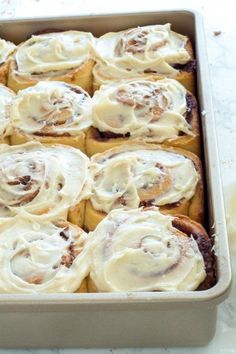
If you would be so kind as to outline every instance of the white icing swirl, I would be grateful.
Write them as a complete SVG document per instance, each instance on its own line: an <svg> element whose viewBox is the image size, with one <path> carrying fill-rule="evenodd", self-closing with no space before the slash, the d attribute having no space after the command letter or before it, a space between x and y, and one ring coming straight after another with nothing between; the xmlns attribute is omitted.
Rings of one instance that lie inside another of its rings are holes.
<svg viewBox="0 0 236 354"><path fill-rule="evenodd" d="M6 135L9 129L9 122L10 108L15 95L14 92L9 89L5 86L0 84L0 136L3 137Z"/></svg>
<svg viewBox="0 0 236 354"><path fill-rule="evenodd" d="M76 205L90 194L90 180L88 172L89 159L79 150L68 146L60 145L56 145L44 146L39 143L31 142L26 144L17 146L8 146L4 145L0 146L0 217L9 217L15 215L23 210L31 214L38 215L60 215L67 218L67 213L70 207Z"/></svg>
<svg viewBox="0 0 236 354"><path fill-rule="evenodd" d="M199 174L196 169L192 160L179 153L174 153L160 148L156 146L130 144L109 150L103 153L95 155L91 158L91 163L90 170L94 181L92 190L91 203L96 210L102 211L107 213L113 209L122 207L135 208L139 207L141 202L152 201L152 205L161 206L178 202L183 198L190 200L194 195L199 178Z"/></svg>
<svg viewBox="0 0 236 354"><path fill-rule="evenodd" d="M177 75L179 71L172 67L173 64L186 64L191 58L185 47L187 42L187 37L172 31L169 23L165 25L156 25L139 27L119 32L114 32L108 33L99 38L96 45L97 63L94 69L94 74L96 82L103 83L108 80L134 77L148 73L153 73L173 77Z"/></svg>
<svg viewBox="0 0 236 354"><path fill-rule="evenodd" d="M194 239L179 231L172 226L172 217L160 213L157 208L153 208L146 210L139 209L133 210L126 210L124 209L114 210L98 225L95 231L91 233L92 239L91 243L92 261L91 277L99 292L134 291L184 291L195 290L202 282L206 276L204 260Z"/></svg>
<svg viewBox="0 0 236 354"><path fill-rule="evenodd" d="M124 135L128 133L131 138L137 138L144 137L146 141L162 142L168 139L176 139L180 133L184 133L188 135L193 135L190 124L186 120L187 109L186 97L187 91L182 85L175 80L171 79L167 79L155 81L136 79L138 80L116 82L103 86L97 91L96 91L92 100L92 112L93 126L102 132L111 132Z"/></svg>
<svg viewBox="0 0 236 354"><path fill-rule="evenodd" d="M11 109L11 120L12 126L28 134L52 135L57 136L67 134L75 136L91 125L91 99L85 91L79 87L74 85L70 85L62 82L50 81L42 81L34 86L18 92Z"/></svg>
<svg viewBox="0 0 236 354"><path fill-rule="evenodd" d="M82 281L87 275L89 271L89 264L86 250L84 248L84 243L87 235L79 228L74 225L65 222L57 223L53 223L49 221L38 222L32 219L27 219L20 215L14 219L0 223L1 242L0 245L0 265L1 269L0 286L0 293L48 293L75 292L80 286Z"/></svg>
<svg viewBox="0 0 236 354"><path fill-rule="evenodd" d="M10 55L12 54L16 47L13 43L10 42L0 38L0 65L6 62Z"/></svg>
<svg viewBox="0 0 236 354"><path fill-rule="evenodd" d="M75 31L68 31L64 32L61 32L37 35L38 36L33 35L31 38L19 45L15 57L17 65L17 71L22 74L38 74L47 73L48 75L56 71L63 71L73 69L79 66L91 58L93 38L91 33Z"/></svg>

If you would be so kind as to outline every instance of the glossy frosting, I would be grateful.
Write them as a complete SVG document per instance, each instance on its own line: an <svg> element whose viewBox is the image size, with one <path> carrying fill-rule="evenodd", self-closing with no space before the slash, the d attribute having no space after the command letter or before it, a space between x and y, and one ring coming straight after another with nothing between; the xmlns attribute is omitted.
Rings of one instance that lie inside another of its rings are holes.
<svg viewBox="0 0 236 354"><path fill-rule="evenodd" d="M63 71L75 68L79 66L91 58L93 37L91 33L75 31L67 31L65 32L61 32L37 35L38 36L33 35L31 38L19 45L15 57L17 65L17 72L24 74L40 74L47 73L47 75L54 75L53 71Z"/></svg>
<svg viewBox="0 0 236 354"><path fill-rule="evenodd" d="M172 226L173 217L159 213L157 208L153 208L148 210L126 210L124 209L114 210L101 222L92 234L91 249L93 255L91 277L98 291L110 292L127 291L185 291L194 290L199 286L206 276L204 260L194 239L179 231Z"/></svg>
<svg viewBox="0 0 236 354"><path fill-rule="evenodd" d="M10 109L13 99L15 95L12 91L5 86L0 84L0 135L1 137L8 133L7 132L9 128L9 119Z"/></svg>
<svg viewBox="0 0 236 354"><path fill-rule="evenodd" d="M8 59L10 54L15 50L16 46L12 43L3 39L0 38L0 65L4 63Z"/></svg>
<svg viewBox="0 0 236 354"><path fill-rule="evenodd" d="M139 138L143 137L147 140L161 143L167 139L176 139L181 132L192 136L191 127L186 120L187 108L186 97L187 91L182 85L175 80L171 79L167 79L155 81L136 79L137 80L114 82L109 85L105 85L95 92L92 102L93 107L92 112L93 125L101 132L111 132L124 135L129 133L132 138Z"/></svg>
<svg viewBox="0 0 236 354"><path fill-rule="evenodd" d="M94 180L91 199L92 204L95 209L107 213L113 209L122 207L137 208L142 201L151 201L154 205L161 206L178 202L183 198L190 200L194 194L200 177L196 169L192 160L180 154L161 149L156 146L130 144L109 150L103 153L95 155L91 158L91 164L90 168Z"/></svg>
<svg viewBox="0 0 236 354"><path fill-rule="evenodd" d="M0 222L1 243L0 241L0 265L1 269L0 286L0 293L46 293L75 292L80 286L82 281L87 275L89 271L89 264L87 255L87 251L83 248L87 235L79 228L71 224L65 222L57 223L53 223L49 221L38 222L31 218L27 218L20 214L16 219Z"/></svg>
<svg viewBox="0 0 236 354"><path fill-rule="evenodd" d="M66 218L69 207L77 205L82 199L89 195L90 191L90 179L88 173L89 158L77 149L68 146L58 145L43 146L39 143L31 142L23 145L13 146L0 145L0 217L10 217L25 209L29 214L42 215L60 215Z"/></svg>
<svg viewBox="0 0 236 354"><path fill-rule="evenodd" d="M42 81L34 86L18 92L17 96L12 106L11 113L11 120L13 127L17 128L28 134L54 135L55 136L65 134L75 136L91 125L91 99L85 91L79 87L74 85L70 85L62 82L50 81Z"/></svg>
<svg viewBox="0 0 236 354"><path fill-rule="evenodd" d="M129 77L133 77L147 73L155 73L172 77L176 76L179 71L173 68L172 64L186 64L191 58L185 47L187 42L187 37L171 31L170 23L165 25L158 25L138 27L123 31L107 33L98 39L96 47L97 59L98 62L94 69L95 80L100 84L108 80L125 78Z"/></svg>

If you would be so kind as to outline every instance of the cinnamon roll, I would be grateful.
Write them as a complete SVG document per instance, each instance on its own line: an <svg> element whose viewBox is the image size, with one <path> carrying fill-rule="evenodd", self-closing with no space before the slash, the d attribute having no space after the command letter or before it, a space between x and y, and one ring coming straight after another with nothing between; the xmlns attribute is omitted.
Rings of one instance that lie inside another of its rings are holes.
<svg viewBox="0 0 236 354"><path fill-rule="evenodd" d="M31 140L37 140L43 143L60 143L73 146L85 152L85 134L87 129L91 124L91 98L82 88L62 82L46 81L42 81L32 87L19 91L11 107L11 123L13 130L11 137L11 144L21 144Z"/></svg>
<svg viewBox="0 0 236 354"><path fill-rule="evenodd" d="M22 293L26 294L87 292L87 282L86 277L89 271L90 266L85 245L87 237L86 233L79 227L65 221L61 222L53 222L46 220L39 222L36 220L20 215L14 219L0 222L0 232L1 236L0 249L0 264L1 268L0 287L0 293Z"/></svg>
<svg viewBox="0 0 236 354"><path fill-rule="evenodd" d="M213 286L216 282L215 263L211 240L202 226L185 216L178 216L162 215L157 208L153 208L129 210L124 209L114 210L102 221L91 235L91 242L90 247L92 254L92 264L88 288L90 292L153 291L185 291L204 290Z"/></svg>
<svg viewBox="0 0 236 354"><path fill-rule="evenodd" d="M87 135L86 149L89 155L107 150L107 149L121 144L125 141L138 140L155 143L164 143L171 146L181 147L200 155L200 133L198 117L197 105L195 97L182 86L178 81L171 79L166 79L155 81L140 79L116 82L101 87L100 90L96 91L92 99L92 112L93 128L90 129Z"/></svg>
<svg viewBox="0 0 236 354"><path fill-rule="evenodd" d="M32 35L29 39L18 46L13 59L10 63L8 85L11 88L16 92L19 90L24 89L35 84L39 81L45 80L62 81L80 86L88 92L91 92L92 86L92 69L94 65L94 60L92 59L93 43L93 37L91 33L75 31L64 31L66 32L45 33L38 35Z"/></svg>
<svg viewBox="0 0 236 354"><path fill-rule="evenodd" d="M97 62L93 70L94 78L94 90L96 90L100 85L111 81L140 76L144 77L151 74L157 78L169 77L174 78L182 83L190 92L194 92L194 73L196 63L193 57L193 51L191 43L188 37L182 35L172 31L170 23L165 25L156 25L133 28L119 32L114 32L108 33L99 38L96 44L96 50Z"/></svg>
<svg viewBox="0 0 236 354"><path fill-rule="evenodd" d="M9 89L5 86L1 84L0 85L0 143L9 143L9 139L8 135L9 135L11 130L10 129L10 108L15 95L14 92Z"/></svg>
<svg viewBox="0 0 236 354"><path fill-rule="evenodd" d="M29 214L38 216L39 220L46 216L55 217L61 217L81 226L83 225L85 203L85 199L90 195L90 179L88 171L89 160L80 150L64 145L56 145L45 146L35 142L31 142L17 146L0 145L0 219L10 218L23 210Z"/></svg>
<svg viewBox="0 0 236 354"><path fill-rule="evenodd" d="M0 83L4 84L5 86L7 83L8 74L9 64L9 59L13 53L16 47L13 43L0 38Z"/></svg>
<svg viewBox="0 0 236 354"><path fill-rule="evenodd" d="M183 150L148 144L130 144L114 148L103 153L94 155L91 159L90 169L93 181L92 191L92 195L86 205L85 225L88 230L93 230L96 226L111 210L124 207L133 209L143 206L158 206L163 213L174 214L178 213L190 216L194 220L202 223L204 214L203 201L203 180L201 162L197 156Z"/></svg>

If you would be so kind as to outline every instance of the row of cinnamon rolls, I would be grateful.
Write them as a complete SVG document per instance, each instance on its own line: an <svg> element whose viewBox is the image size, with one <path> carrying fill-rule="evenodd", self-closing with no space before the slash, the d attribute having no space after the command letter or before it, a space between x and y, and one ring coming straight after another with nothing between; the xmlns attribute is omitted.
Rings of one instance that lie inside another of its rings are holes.
<svg viewBox="0 0 236 354"><path fill-rule="evenodd" d="M112 210L93 232L87 233L81 228L73 224L63 220L38 219L23 213L10 220L0 221L0 264L1 268L0 287L0 293L36 294L45 293L103 292L166 291L183 291L206 290L212 287L216 283L215 262L211 240L202 226L185 216L175 216L165 215L159 212L158 208L152 207L129 210L123 209Z"/></svg>
<svg viewBox="0 0 236 354"><path fill-rule="evenodd" d="M203 221L203 187L200 160L194 155L186 151L150 144L130 144L114 148L103 153L94 155L91 160L77 148L58 144L43 145L37 142L29 142L18 146L10 146L3 143L0 147L0 259L2 274L0 278L0 293L80 292L143 291L179 291L204 290L213 286L216 281L214 254L212 250L212 242L203 227L196 221Z"/></svg>
<svg viewBox="0 0 236 354"><path fill-rule="evenodd" d="M97 90L92 98L81 87L57 81L41 81L36 85L20 91L16 94L7 87L0 85L0 138L2 142L13 144L20 144L32 140L37 140L43 143L58 142L78 148L90 156L97 152L101 152L125 142L134 141L144 141L150 143L164 143L170 146L180 147L200 155L200 136L196 98L191 94L177 81L172 79L152 80L135 79L115 82L103 86Z"/></svg>
<svg viewBox="0 0 236 354"><path fill-rule="evenodd" d="M175 78L184 84L188 90L193 91L194 87L193 71L195 66L192 47L189 38L171 30L170 24L138 27L118 32L110 32L96 39L91 33L72 30L68 31L55 31L45 30L33 35L27 40L16 46L12 43L4 40L0 40L0 81L8 86L16 92L44 80L63 81L81 86L90 93L101 85L110 81L138 77L144 77L151 74L157 78L169 77Z"/></svg>

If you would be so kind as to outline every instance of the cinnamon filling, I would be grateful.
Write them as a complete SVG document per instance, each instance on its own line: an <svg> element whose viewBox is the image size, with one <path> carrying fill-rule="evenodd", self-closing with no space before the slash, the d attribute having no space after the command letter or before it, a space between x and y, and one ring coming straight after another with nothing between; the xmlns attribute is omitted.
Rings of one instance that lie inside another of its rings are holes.
<svg viewBox="0 0 236 354"><path fill-rule="evenodd" d="M193 237L196 242L204 260L206 273L207 274L205 279L196 290L204 290L208 289L212 287L216 284L216 276L215 261L215 257L211 247L213 247L212 240L205 234L201 234L201 230L197 229L191 224L183 218L175 217L172 223L173 227L184 233L189 237Z"/></svg>
<svg viewBox="0 0 236 354"><path fill-rule="evenodd" d="M189 63L183 64L175 64L171 66L174 68L174 69L190 73L196 71L197 67L197 61L193 59L188 62Z"/></svg>
<svg viewBox="0 0 236 354"><path fill-rule="evenodd" d="M100 132L97 128L93 128L93 134L95 139L99 141L104 141L115 138L128 138L132 135L129 133L124 134L126 135L121 134L117 134L112 132Z"/></svg>
<svg viewBox="0 0 236 354"><path fill-rule="evenodd" d="M129 132L125 134L117 134L109 131L103 132L99 131L98 129L93 127L93 138L99 141L106 141L110 139L123 138L129 138L132 134ZM197 109L197 103L195 97L191 94L187 93L186 96L186 105L187 107L186 114L185 118L187 122L191 125L192 120L193 116L193 110ZM119 91L117 100L122 103L125 104L133 106L135 103L134 99L132 99L130 94L124 91ZM153 108L155 115L156 116L160 116L160 115L163 111L159 106ZM144 101L142 104L138 102L139 108L144 106L145 102ZM180 133L179 136L184 135L184 133ZM144 97L144 99L151 98L149 97Z"/></svg>
<svg viewBox="0 0 236 354"><path fill-rule="evenodd" d="M75 247L73 243L74 242L70 243L70 244L68 248L68 252L64 255L61 258L61 265L63 265L67 267L68 268L70 268L72 266L73 262L76 257L78 253L75 251Z"/></svg>
<svg viewBox="0 0 236 354"><path fill-rule="evenodd" d="M133 54L142 53L145 51L145 47L147 42L147 38L148 32L145 30L140 30L139 28L135 28L130 30L125 33L124 38L121 38L118 42L115 49L115 55L119 57L123 55L123 53L131 53Z"/></svg>

